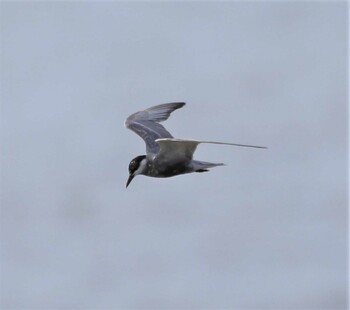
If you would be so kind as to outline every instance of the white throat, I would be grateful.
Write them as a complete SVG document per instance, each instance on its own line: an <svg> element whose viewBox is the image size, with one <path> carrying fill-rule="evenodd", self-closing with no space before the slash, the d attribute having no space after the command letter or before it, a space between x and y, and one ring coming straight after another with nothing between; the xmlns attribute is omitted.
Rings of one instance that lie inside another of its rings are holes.
<svg viewBox="0 0 350 310"><path fill-rule="evenodd" d="M147 164L147 160L145 157L140 163L139 168L134 172L134 176L141 174L145 171Z"/></svg>

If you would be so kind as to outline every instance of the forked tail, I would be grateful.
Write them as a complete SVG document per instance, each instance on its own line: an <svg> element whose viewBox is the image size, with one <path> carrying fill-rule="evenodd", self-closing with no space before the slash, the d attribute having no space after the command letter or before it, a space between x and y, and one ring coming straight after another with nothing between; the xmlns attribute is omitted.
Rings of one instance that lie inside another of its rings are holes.
<svg viewBox="0 0 350 310"><path fill-rule="evenodd" d="M213 163L200 161L194 160L192 160L192 164L194 172L207 172L209 168L212 168L218 166L223 166L226 164L222 163Z"/></svg>

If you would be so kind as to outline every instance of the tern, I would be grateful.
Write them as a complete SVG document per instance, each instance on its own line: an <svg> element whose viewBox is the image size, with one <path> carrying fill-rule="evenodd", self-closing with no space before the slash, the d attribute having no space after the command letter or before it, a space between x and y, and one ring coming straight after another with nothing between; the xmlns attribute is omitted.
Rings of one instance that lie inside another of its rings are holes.
<svg viewBox="0 0 350 310"><path fill-rule="evenodd" d="M129 167L129 176L126 185L127 188L135 176L140 175L162 178L195 172L206 172L210 168L225 165L222 163L213 163L195 160L193 159L193 155L197 147L200 143L204 143L228 145L266 149L266 147L260 146L231 143L182 139L176 139L159 123L168 119L172 112L184 106L185 102L174 102L172 103L167 103L154 106L142 111L137 112L129 116L124 123L125 127L133 131L143 139L146 145L146 155L140 155L131 160Z"/></svg>

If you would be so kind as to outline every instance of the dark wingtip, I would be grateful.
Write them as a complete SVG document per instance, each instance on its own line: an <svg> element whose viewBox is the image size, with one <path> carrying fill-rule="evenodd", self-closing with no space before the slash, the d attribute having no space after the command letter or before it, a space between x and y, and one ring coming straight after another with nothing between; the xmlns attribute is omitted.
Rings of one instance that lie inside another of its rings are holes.
<svg viewBox="0 0 350 310"><path fill-rule="evenodd" d="M182 108L186 103L184 102L170 102L172 103L167 103L164 105L173 105L173 108L176 109Z"/></svg>

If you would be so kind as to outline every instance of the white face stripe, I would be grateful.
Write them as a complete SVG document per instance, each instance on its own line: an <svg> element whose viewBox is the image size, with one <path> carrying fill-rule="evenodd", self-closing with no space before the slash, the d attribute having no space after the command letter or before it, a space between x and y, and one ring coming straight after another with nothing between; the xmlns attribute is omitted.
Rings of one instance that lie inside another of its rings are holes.
<svg viewBox="0 0 350 310"><path fill-rule="evenodd" d="M145 169L147 164L147 160L145 157L140 163L140 165L138 169L134 172L134 176L139 175L137 174L142 174L142 173Z"/></svg>

